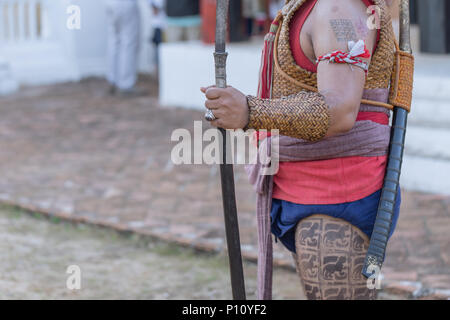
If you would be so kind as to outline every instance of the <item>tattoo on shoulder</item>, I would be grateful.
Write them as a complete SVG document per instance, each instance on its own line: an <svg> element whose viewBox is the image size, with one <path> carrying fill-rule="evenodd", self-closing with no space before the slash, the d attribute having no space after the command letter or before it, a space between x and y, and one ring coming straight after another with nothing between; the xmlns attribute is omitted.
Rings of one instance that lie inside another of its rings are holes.
<svg viewBox="0 0 450 320"><path fill-rule="evenodd" d="M352 40L356 41L357 40L357 36L354 25L350 19L332 19L334 20L330 20L330 24L337 40L339 42L347 42Z"/></svg>

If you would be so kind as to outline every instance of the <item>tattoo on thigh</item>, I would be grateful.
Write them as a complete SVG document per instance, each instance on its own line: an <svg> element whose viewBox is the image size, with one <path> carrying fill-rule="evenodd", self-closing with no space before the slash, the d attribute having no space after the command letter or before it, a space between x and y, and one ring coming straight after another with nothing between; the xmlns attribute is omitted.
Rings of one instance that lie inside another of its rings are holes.
<svg viewBox="0 0 450 320"><path fill-rule="evenodd" d="M330 20L330 24L337 40L339 42L347 42L352 40L356 41L357 40L357 36L354 25L353 24L351 20L347 19L332 19L334 20Z"/></svg>
<svg viewBox="0 0 450 320"><path fill-rule="evenodd" d="M300 221L296 227L295 234L296 254L292 254L295 260L297 272L300 276L307 299L321 299L325 300L340 299L376 299L377 290L368 288L366 280L361 273L369 243L369 239L356 227L345 221L318 215L314 215Z"/></svg>

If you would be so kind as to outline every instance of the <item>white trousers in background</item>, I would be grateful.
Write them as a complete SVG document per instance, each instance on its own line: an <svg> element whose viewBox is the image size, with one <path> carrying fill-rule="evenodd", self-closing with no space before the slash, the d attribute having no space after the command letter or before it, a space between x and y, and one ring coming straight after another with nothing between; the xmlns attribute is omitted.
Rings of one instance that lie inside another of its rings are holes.
<svg viewBox="0 0 450 320"><path fill-rule="evenodd" d="M136 0L107 0L106 4L108 28L108 38L107 59L108 66L107 79L110 83L122 90L132 89L136 82L138 53L139 47L140 18L138 6Z"/></svg>

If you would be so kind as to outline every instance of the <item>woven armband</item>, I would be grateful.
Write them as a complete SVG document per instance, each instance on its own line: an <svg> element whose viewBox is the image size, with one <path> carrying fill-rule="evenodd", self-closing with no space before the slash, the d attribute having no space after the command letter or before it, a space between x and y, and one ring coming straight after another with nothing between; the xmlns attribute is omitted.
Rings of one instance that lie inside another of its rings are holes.
<svg viewBox="0 0 450 320"><path fill-rule="evenodd" d="M323 96L319 93L302 91L294 95L279 99L262 99L251 96L247 97L249 109L249 121L247 128L259 130L267 130L278 129L280 134L310 141L317 141L323 138L327 132L330 124L330 112Z"/></svg>

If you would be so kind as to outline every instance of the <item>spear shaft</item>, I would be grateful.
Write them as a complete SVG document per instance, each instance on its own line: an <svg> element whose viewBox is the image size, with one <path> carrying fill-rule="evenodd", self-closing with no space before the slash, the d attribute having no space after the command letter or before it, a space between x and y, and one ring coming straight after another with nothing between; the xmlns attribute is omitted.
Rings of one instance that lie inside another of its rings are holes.
<svg viewBox="0 0 450 320"><path fill-rule="evenodd" d="M239 232L235 192L233 166L227 158L228 147L227 140L227 131L221 128L219 130L222 136L222 162L220 165L220 169L224 215L226 236L229 260L231 281L233 300L246 300L244 278L241 253ZM226 75L226 65L227 53L225 48L227 29L227 22L229 6L229 0L217 0L216 15L216 24L215 47L214 57L215 63L215 72L216 88L227 88Z"/></svg>

